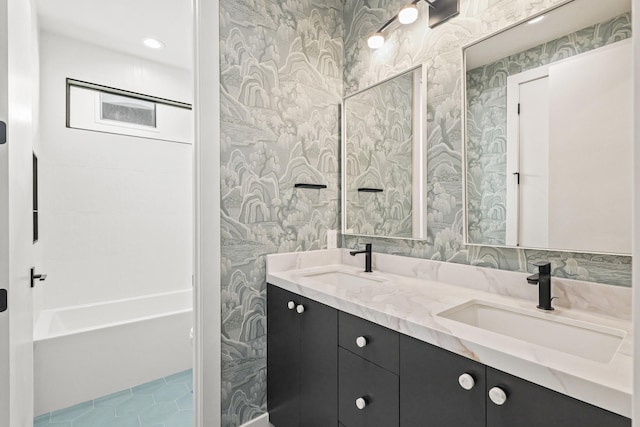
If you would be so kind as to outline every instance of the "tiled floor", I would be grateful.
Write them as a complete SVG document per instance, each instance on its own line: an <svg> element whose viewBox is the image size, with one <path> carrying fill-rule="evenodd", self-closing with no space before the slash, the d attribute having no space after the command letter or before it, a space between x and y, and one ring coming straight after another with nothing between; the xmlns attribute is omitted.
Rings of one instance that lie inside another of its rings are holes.
<svg viewBox="0 0 640 427"><path fill-rule="evenodd" d="M34 421L34 427L137 427L141 426L158 427L193 427L193 400L192 371L188 370L162 379L157 380L120 392L37 417Z"/></svg>

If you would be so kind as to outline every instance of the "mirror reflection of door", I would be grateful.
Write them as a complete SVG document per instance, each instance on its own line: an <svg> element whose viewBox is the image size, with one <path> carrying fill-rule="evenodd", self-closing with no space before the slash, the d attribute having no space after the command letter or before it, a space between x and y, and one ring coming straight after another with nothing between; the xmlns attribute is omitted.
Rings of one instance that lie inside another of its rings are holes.
<svg viewBox="0 0 640 427"><path fill-rule="evenodd" d="M630 135L631 121L628 104L631 91L630 42L620 42L584 54L508 77L507 89L508 127L507 172L510 176L507 192L507 244L528 247L570 248L574 250L587 251L597 248L603 252L628 253L632 249L628 229L631 221L630 196L631 153Z"/></svg>
<svg viewBox="0 0 640 427"><path fill-rule="evenodd" d="M507 207L507 244L517 246L548 247L548 233L549 221L548 202L549 180L548 160L549 156L549 123L548 66L540 68L508 77L508 108L514 108L517 112L516 123L508 123L508 128L513 124L517 129L517 144L508 143L507 156L507 167L511 174L511 181L507 187L507 199L510 203Z"/></svg>

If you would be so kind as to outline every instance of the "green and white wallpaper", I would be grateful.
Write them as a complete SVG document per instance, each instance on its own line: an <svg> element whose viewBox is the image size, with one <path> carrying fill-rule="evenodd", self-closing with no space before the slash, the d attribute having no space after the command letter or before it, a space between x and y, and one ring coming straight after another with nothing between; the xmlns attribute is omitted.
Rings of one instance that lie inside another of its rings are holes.
<svg viewBox="0 0 640 427"><path fill-rule="evenodd" d="M553 275L630 286L632 258L583 254L464 246L462 236L462 168L461 103L462 75L460 47L557 3L561 0L461 0L461 15L433 29L429 29L424 16L407 28L394 30L384 48L372 52L366 45L366 36L395 14L405 0L222 0L220 19L221 102L221 139L222 351L222 426L238 426L266 412L266 285L265 254L326 248L326 230L340 228L340 106L342 98L421 64L427 67L428 119L428 239L422 240L345 237L343 243L350 247L363 242L373 242L374 251L520 271L532 270L531 262L549 258L554 265ZM303 190L292 187L298 182L328 184L325 190Z"/></svg>
<svg viewBox="0 0 640 427"><path fill-rule="evenodd" d="M550 7L560 4L562 0L460 0L460 15L433 29L428 28L425 14L410 26L393 29L382 49L372 51L366 47L366 36L396 13L402 1L361 0L345 2L345 51L344 86L346 95L362 90L414 66L421 64L427 68L427 179L428 183L427 206L427 240L394 239L345 236L342 242L348 247L354 247L365 242L373 242L373 251L516 271L534 271L532 263L543 260L551 260L554 276L625 286L631 286L631 257L567 252L474 246L466 246L463 239L462 164L462 101L463 76L461 47ZM584 43L583 38L579 38L577 43Z"/></svg>
<svg viewBox="0 0 640 427"><path fill-rule="evenodd" d="M631 14L627 13L610 20L581 30L467 72L467 148L466 152L467 172L467 216L469 241L477 244L504 245L506 241L507 155L507 77L623 40L628 39L631 35Z"/></svg>
<svg viewBox="0 0 640 427"><path fill-rule="evenodd" d="M357 234L400 237L412 237L412 191L413 175L412 170L414 135L413 123L414 89L414 73L406 73L355 95L344 101L344 121L345 167L344 171L346 186L346 228ZM377 193L357 191L361 188L371 188L383 190Z"/></svg>
<svg viewBox="0 0 640 427"><path fill-rule="evenodd" d="M220 21L221 33L221 148L222 342L222 423L223 427L238 426L266 411L266 289L265 254L312 250L326 247L326 229L339 229L339 134L343 57L342 3L338 0L222 0ZM322 190L294 189L294 183L325 183L329 188Z"/></svg>

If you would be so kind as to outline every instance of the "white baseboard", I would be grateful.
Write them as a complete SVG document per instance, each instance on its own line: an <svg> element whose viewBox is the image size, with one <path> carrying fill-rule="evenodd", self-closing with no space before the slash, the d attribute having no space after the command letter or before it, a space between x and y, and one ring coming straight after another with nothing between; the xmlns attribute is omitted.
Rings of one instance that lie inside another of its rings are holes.
<svg viewBox="0 0 640 427"><path fill-rule="evenodd" d="M269 417L268 413L266 413L256 418L249 422L242 425L241 427L270 427L269 418Z"/></svg>

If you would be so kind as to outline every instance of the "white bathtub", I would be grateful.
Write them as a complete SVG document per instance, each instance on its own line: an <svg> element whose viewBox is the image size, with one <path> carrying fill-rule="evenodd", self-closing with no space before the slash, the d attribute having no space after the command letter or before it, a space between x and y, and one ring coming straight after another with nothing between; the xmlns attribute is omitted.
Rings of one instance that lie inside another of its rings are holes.
<svg viewBox="0 0 640 427"><path fill-rule="evenodd" d="M35 412L36 416L90 400L192 368L192 346L189 334L193 321L192 290L187 290L116 301L51 310L45 310L39 314L34 329Z"/></svg>

